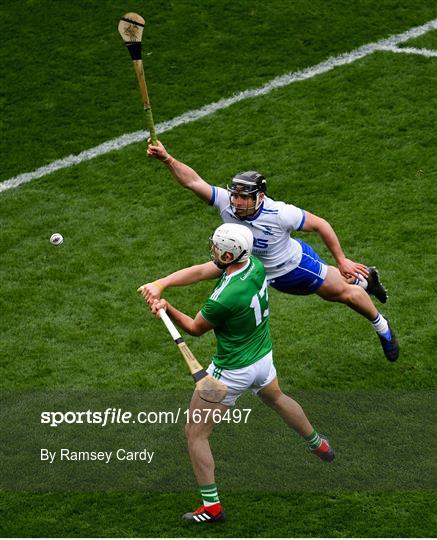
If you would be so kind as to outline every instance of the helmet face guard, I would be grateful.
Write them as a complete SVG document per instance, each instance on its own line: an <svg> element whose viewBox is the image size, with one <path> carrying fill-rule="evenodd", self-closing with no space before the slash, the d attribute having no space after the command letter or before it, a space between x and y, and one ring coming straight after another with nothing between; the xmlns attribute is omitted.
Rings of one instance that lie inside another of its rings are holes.
<svg viewBox="0 0 437 540"><path fill-rule="evenodd" d="M227 262L224 258L226 252L222 252L216 243L215 244L212 235L209 239L210 245L210 255L211 259L214 263L219 269L226 269L230 265L240 261L246 254L246 250L242 251L237 257L237 258Z"/></svg>
<svg viewBox="0 0 437 540"><path fill-rule="evenodd" d="M236 175L233 179L231 186L227 186L227 190L229 195L229 200L231 208L236 217L242 218L250 216L257 212L261 205L262 201L261 193L265 193L266 189L266 181L263 175L256 171L247 171ZM235 202L235 197L242 197L246 199L246 206L236 205ZM241 216L238 214L245 214Z"/></svg>
<svg viewBox="0 0 437 540"><path fill-rule="evenodd" d="M252 252L253 240L252 232L246 227L242 225L232 224L227 223L219 226L210 238L210 252L211 260L221 269L226 269L229 265L248 260ZM226 257L226 254L230 254L232 258Z"/></svg>

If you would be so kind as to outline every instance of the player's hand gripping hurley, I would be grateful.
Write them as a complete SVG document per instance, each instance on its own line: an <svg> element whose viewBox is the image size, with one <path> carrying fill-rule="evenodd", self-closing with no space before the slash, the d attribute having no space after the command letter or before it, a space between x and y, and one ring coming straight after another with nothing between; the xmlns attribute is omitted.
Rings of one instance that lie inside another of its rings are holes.
<svg viewBox="0 0 437 540"><path fill-rule="evenodd" d="M225 397L227 393L227 386L222 382L214 378L206 372L194 356L188 347L164 309L160 309L159 312L160 319L162 320L170 334L174 340L187 364L195 382L198 391L201 398L208 402L217 403L221 402Z"/></svg>
<svg viewBox="0 0 437 540"><path fill-rule="evenodd" d="M146 118L146 126L149 131L153 145L156 145L157 141L152 112L145 79L143 63L141 53L141 42L145 21L141 16L135 13L128 13L120 19L118 27L119 32L125 44L128 49L132 59L140 90L143 101Z"/></svg>

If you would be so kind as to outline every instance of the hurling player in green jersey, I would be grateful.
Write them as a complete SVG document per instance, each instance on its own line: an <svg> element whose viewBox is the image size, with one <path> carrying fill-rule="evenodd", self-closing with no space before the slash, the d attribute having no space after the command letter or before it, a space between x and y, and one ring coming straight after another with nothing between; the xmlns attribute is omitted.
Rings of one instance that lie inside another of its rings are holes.
<svg viewBox="0 0 437 540"><path fill-rule="evenodd" d="M266 274L263 264L252 255L253 236L249 228L236 224L223 224L215 231L211 241L211 251L212 261L180 270L151 284L144 285L138 289L157 317L161 308L165 310L174 323L191 335L199 336L210 330L214 330L217 340L217 350L207 372L227 384L228 392L222 403L214 404L204 401L195 389L190 404L190 418L186 427L189 454L203 501L201 507L182 516L187 520L198 523L223 521L225 517L218 494L214 473L214 461L208 439L213 429L215 415L225 413L248 388L261 398L265 404L274 409L290 427L306 439L312 452L324 461L332 462L334 453L327 439L316 432L299 404L280 390L272 355L272 345L269 326L269 312ZM178 310L164 299L159 299L153 294L157 287L175 286L213 278L219 278L209 298L194 319Z"/></svg>

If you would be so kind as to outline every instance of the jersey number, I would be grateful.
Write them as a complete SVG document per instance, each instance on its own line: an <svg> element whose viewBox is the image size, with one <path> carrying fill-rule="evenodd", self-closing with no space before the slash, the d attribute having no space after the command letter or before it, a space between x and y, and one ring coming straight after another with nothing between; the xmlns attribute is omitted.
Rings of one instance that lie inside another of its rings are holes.
<svg viewBox="0 0 437 540"><path fill-rule="evenodd" d="M264 239L260 239L254 238L253 245L254 248L264 249L268 248L268 240Z"/></svg>
<svg viewBox="0 0 437 540"><path fill-rule="evenodd" d="M256 326L260 325L265 317L269 316L269 311L268 307L262 312L261 304L260 300L265 296L265 302L268 303L267 281L265 278L263 285L258 293L253 296L250 306L254 310Z"/></svg>

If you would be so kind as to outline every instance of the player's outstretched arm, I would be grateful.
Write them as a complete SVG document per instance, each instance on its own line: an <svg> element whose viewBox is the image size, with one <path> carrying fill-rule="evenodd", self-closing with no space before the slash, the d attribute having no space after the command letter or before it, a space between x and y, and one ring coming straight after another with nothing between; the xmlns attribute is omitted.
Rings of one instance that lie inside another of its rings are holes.
<svg viewBox="0 0 437 540"><path fill-rule="evenodd" d="M195 320L177 309L164 299L159 300L155 300L150 306L152 313L159 318L159 310L163 308L177 326L192 336L200 336L215 327L203 317L200 312L196 315Z"/></svg>
<svg viewBox="0 0 437 540"><path fill-rule="evenodd" d="M211 260L209 262L182 269L167 276L159 279L151 283L144 284L137 290L149 304L155 300L160 298L163 290L170 287L184 286L201 281L210 279L217 278L223 273Z"/></svg>
<svg viewBox="0 0 437 540"><path fill-rule="evenodd" d="M335 259L340 273L346 278L355 277L359 277L359 273L365 277L368 275L368 270L366 265L352 261L346 257L341 246L338 238L333 228L326 220L306 211L305 214L305 221L302 230L306 232L317 232Z"/></svg>
<svg viewBox="0 0 437 540"><path fill-rule="evenodd" d="M167 151L159 140L156 145L148 144L147 155L150 157L154 157L165 164L179 184L195 193L201 199L208 203L211 201L212 195L212 187L197 174L197 172L187 165L177 160L167 152Z"/></svg>

